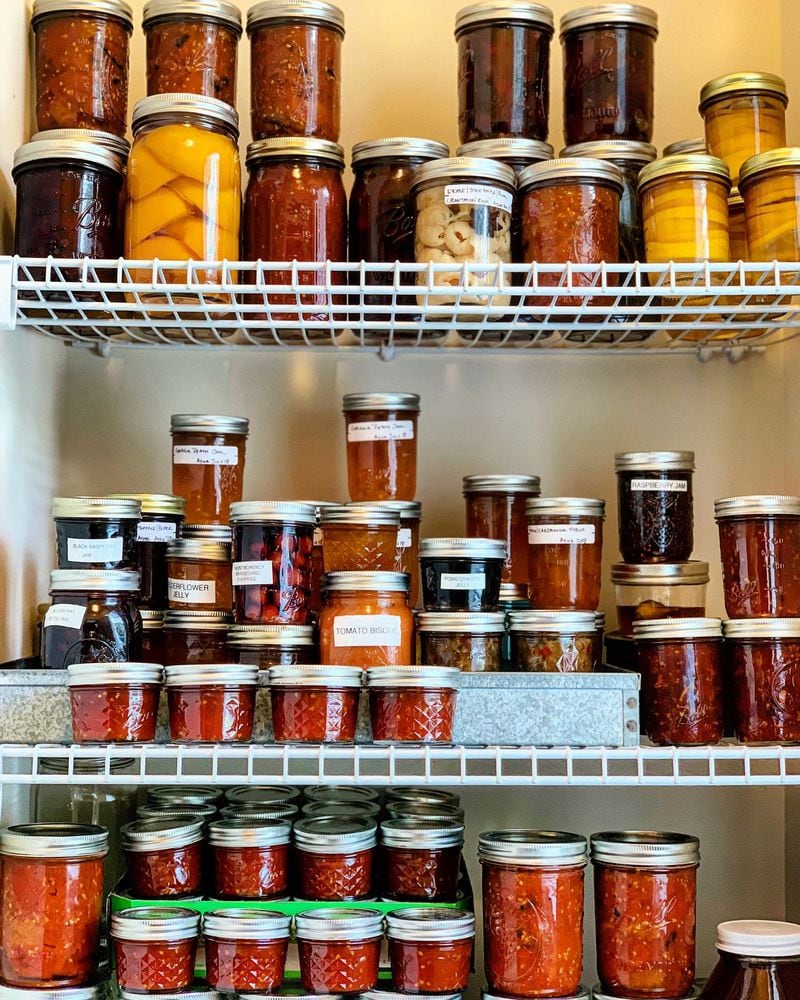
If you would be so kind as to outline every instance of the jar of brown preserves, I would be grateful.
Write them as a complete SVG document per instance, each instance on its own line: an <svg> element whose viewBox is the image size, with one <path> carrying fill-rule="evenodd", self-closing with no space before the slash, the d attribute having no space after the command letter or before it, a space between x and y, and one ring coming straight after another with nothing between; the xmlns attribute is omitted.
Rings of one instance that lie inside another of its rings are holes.
<svg viewBox="0 0 800 1000"><path fill-rule="evenodd" d="M219 663L228 661L227 635L234 616L229 611L185 610L167 610L164 615L163 642L164 658L161 662L166 665L175 665L205 663Z"/></svg>
<svg viewBox="0 0 800 1000"><path fill-rule="evenodd" d="M466 503L466 534L470 537L501 539L505 544L507 554L500 581L528 585L528 554L526 500L540 496L540 480L538 476L493 474L489 475L473 475L464 477L462 490Z"/></svg>

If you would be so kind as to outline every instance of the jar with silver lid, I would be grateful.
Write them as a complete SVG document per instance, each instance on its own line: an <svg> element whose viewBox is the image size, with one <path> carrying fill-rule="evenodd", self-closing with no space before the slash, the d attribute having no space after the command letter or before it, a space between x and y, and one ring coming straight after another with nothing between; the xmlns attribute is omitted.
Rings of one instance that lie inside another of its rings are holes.
<svg viewBox="0 0 800 1000"><path fill-rule="evenodd" d="M168 545L178 538L185 515L186 503L185 498L170 494L113 494L112 498L138 500L141 504L141 518L136 528L136 567L141 573L140 607L161 610L167 607L168 593L166 555Z"/></svg>
<svg viewBox="0 0 800 1000"><path fill-rule="evenodd" d="M452 743L458 690L461 679L461 670L455 667L403 665L367 668L367 685L369 697L372 740L376 743Z"/></svg>
<svg viewBox="0 0 800 1000"><path fill-rule="evenodd" d="M232 613L201 610L170 610L164 613L164 647L163 662L168 665L179 664L223 662L229 658L233 660L238 658L234 655L228 656L228 633L232 620Z"/></svg>
<svg viewBox="0 0 800 1000"><path fill-rule="evenodd" d="M224 794L220 789L208 786L181 785L152 786L147 789L147 803L167 803L171 804L184 803L205 803L218 804Z"/></svg>
<svg viewBox="0 0 800 1000"><path fill-rule="evenodd" d="M243 664L255 665L263 669L279 665L314 663L319 659L312 625L286 625L282 624L260 625L241 624L230 626L227 631L227 646L234 661Z"/></svg>
<svg viewBox="0 0 800 1000"><path fill-rule="evenodd" d="M627 563L677 563L689 560L693 549L693 506L692 477L695 470L695 456L693 451L649 451L615 453L614 461L618 490L619 543L622 559Z"/></svg>
<svg viewBox="0 0 800 1000"><path fill-rule="evenodd" d="M240 994L244 991L274 991L280 989L283 979L289 942L291 915L269 910L236 908L211 911L206 913L203 920L207 980L212 987L226 994Z"/></svg>
<svg viewBox="0 0 800 1000"><path fill-rule="evenodd" d="M199 894L202 890L202 849L205 827L203 820L196 817L192 819L165 818L134 821L121 829L121 845L127 861L129 888L138 899L176 898Z"/></svg>
<svg viewBox="0 0 800 1000"><path fill-rule="evenodd" d="M384 899L405 902L452 903L457 900L460 877L461 853L464 841L464 822L453 819L434 819L409 815L384 821L379 828L383 862L381 891Z"/></svg>
<svg viewBox="0 0 800 1000"><path fill-rule="evenodd" d="M439 789L428 786L410 786L402 785L389 788L386 794L387 802L401 800L419 803L428 803L435 804L446 803L456 806L460 806L460 795L448 789Z"/></svg>
<svg viewBox="0 0 800 1000"><path fill-rule="evenodd" d="M32 135L30 141L35 142L50 140L63 140L93 143L104 147L119 157L122 162L124 172L130 152L131 144L127 139L114 133L91 129L71 128L54 128L37 132Z"/></svg>
<svg viewBox="0 0 800 1000"><path fill-rule="evenodd" d="M326 572L363 571L394 572L397 568L398 534L400 527L400 513L377 502L362 502L326 507L320 512L319 522L323 533L324 563Z"/></svg>
<svg viewBox="0 0 800 1000"><path fill-rule="evenodd" d="M540 496L540 477L531 475L490 474L465 476L461 484L466 506L466 532L468 536L501 539L506 545L506 558L500 582L514 583L527 587L528 575L526 501Z"/></svg>
<svg viewBox="0 0 800 1000"><path fill-rule="evenodd" d="M427 906L404 908L387 914L386 920L389 957L392 973L392 984L397 990L418 995L422 993L445 994L464 991L468 986L475 933L475 919L472 913L448 908Z"/></svg>
<svg viewBox="0 0 800 1000"><path fill-rule="evenodd" d="M73 738L76 743L100 743L151 742L155 740L158 709L163 670L160 665L138 662L134 662L106 664L71 664L68 668L68 681Z"/></svg>
<svg viewBox="0 0 800 1000"><path fill-rule="evenodd" d="M167 803L161 804L149 804L140 805L136 810L136 819L173 819L202 820L205 824L217 816L218 812L215 805L208 803L179 804L171 805Z"/></svg>
<svg viewBox="0 0 800 1000"><path fill-rule="evenodd" d="M111 913L110 933L114 948L116 978L120 988L133 993L157 993L187 990L192 983L199 939L200 914L182 907L136 907Z"/></svg>
<svg viewBox="0 0 800 1000"><path fill-rule="evenodd" d="M200 610L230 613L233 603L231 553L232 549L230 541L210 540L200 537L194 537L190 531L168 545L166 553L167 569L167 597L170 610Z"/></svg>
<svg viewBox="0 0 800 1000"><path fill-rule="evenodd" d="M465 816L464 810L458 805L446 802L437 803L418 801L411 799L396 798L387 800L386 807L386 813L389 819L418 819L426 821L451 821L458 822L463 824Z"/></svg>
<svg viewBox="0 0 800 1000"><path fill-rule="evenodd" d="M400 523L397 538L397 554L395 566L396 571L408 574L410 578L409 607L416 608L419 601L419 548L422 513L422 505L419 501L393 500L379 501L379 505L399 515Z"/></svg>
<svg viewBox="0 0 800 1000"><path fill-rule="evenodd" d="M321 785L317 786L307 786L304 790L306 801L371 802L377 802L380 796L377 790L360 785Z"/></svg>
<svg viewBox="0 0 800 1000"><path fill-rule="evenodd" d="M527 501L530 602L535 609L596 611L599 606L602 570L603 522L605 518L605 500L575 497L540 497Z"/></svg>
<svg viewBox="0 0 800 1000"><path fill-rule="evenodd" d="M375 665L405 665L413 662L414 617L408 605L409 576L403 573L358 571L326 573L322 582L324 605L319 618L320 661L324 664L368 667Z"/></svg>
<svg viewBox="0 0 800 1000"><path fill-rule="evenodd" d="M162 665L165 659L164 628L165 611L150 609L141 609L140 614L142 624L141 647L141 661Z"/></svg>
<svg viewBox="0 0 800 1000"><path fill-rule="evenodd" d="M291 823L287 818L258 819L248 816L218 819L208 825L208 841L211 857L211 895L216 899L226 900L235 899L264 900L284 898L289 892L289 862Z"/></svg>
<svg viewBox="0 0 800 1000"><path fill-rule="evenodd" d="M380 805L376 802L364 801L353 801L321 800L306 803L302 809L302 816L310 818L349 818L353 817L373 819L377 821L381 811Z"/></svg>
<svg viewBox="0 0 800 1000"><path fill-rule="evenodd" d="M367 899L374 895L374 868L377 839L377 825L374 820L364 817L340 818L336 817L303 818L294 825L294 840L299 864L297 874L298 879L297 892L300 899L319 901L339 901Z"/></svg>
<svg viewBox="0 0 800 1000"><path fill-rule="evenodd" d="M353 743L356 737L360 694L363 677L363 668L355 666L304 664L271 667L269 672L270 693L274 739L278 743L304 742L311 743Z"/></svg>
<svg viewBox="0 0 800 1000"><path fill-rule="evenodd" d="M704 136L703 137L679 140L669 144L663 148L662 157L666 157L675 155L694 154L707 154L708 150Z"/></svg>
<svg viewBox="0 0 800 1000"><path fill-rule="evenodd" d="M306 990L320 994L343 994L362 993L377 986L380 954L383 937L383 916L379 911L368 909L341 908L312 909L299 913L296 918L296 934L299 952L301 985Z"/></svg>
<svg viewBox="0 0 800 1000"><path fill-rule="evenodd" d="M498 160L513 168L518 175L527 166L554 158L554 147L545 141L515 137L504 137L471 141L460 146L456 151L456 157L473 157Z"/></svg>
<svg viewBox="0 0 800 1000"><path fill-rule="evenodd" d="M507 553L505 541L491 538L427 538L420 542L420 561L424 611L453 612L496 612L499 599L500 583Z"/></svg>
<svg viewBox="0 0 800 1000"><path fill-rule="evenodd" d="M58 497L53 500L52 511L55 526L58 568L81 570L138 570L136 549L137 529L141 516L141 501L132 498L118 499L102 497Z"/></svg>
<svg viewBox="0 0 800 1000"><path fill-rule="evenodd" d="M402 392L347 393L343 398L342 407L345 420L347 448L348 488L350 499L356 503L394 501L413 501L416 493L417 475L417 431L420 409L420 396L414 393ZM320 518L327 505L320 512Z"/></svg>
<svg viewBox="0 0 800 1000"><path fill-rule="evenodd" d="M261 786L245 785L227 789L225 796L228 803L232 805L263 806L299 802L302 792L297 786L287 785Z"/></svg>
<svg viewBox="0 0 800 1000"><path fill-rule="evenodd" d="M525 672L578 673L592 672L594 660L596 625L594 612L529 610L509 613L509 629L511 636L513 670Z"/></svg>
<svg viewBox="0 0 800 1000"><path fill-rule="evenodd" d="M625 636L634 635L634 624L643 620L670 618L701 618L705 616L706 593L710 577L708 563L695 560L678 563L648 563L644 564L614 563L611 568L611 581L615 588L619 631Z"/></svg>
<svg viewBox="0 0 800 1000"><path fill-rule="evenodd" d="M248 742L252 740L259 669L253 666L229 663L170 665L165 667L165 679L171 740L178 742Z"/></svg>
<svg viewBox="0 0 800 1000"><path fill-rule="evenodd" d="M498 612L477 613L467 612L420 612L417 618L417 629L420 646L420 662L432 666L456 667L465 672L496 672L502 669L502 642L505 635L505 615Z"/></svg>
<svg viewBox="0 0 800 1000"><path fill-rule="evenodd" d="M214 414L174 414L171 418L172 458L172 492L186 499L184 535L189 525L228 525L231 504L242 499L246 441L249 431L249 420L245 417Z"/></svg>

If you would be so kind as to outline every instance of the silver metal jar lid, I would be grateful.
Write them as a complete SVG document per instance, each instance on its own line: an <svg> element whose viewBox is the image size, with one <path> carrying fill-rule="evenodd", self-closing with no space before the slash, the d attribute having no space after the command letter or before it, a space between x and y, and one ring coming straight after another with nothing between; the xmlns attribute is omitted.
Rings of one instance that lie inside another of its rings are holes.
<svg viewBox="0 0 800 1000"><path fill-rule="evenodd" d="M188 432L245 435L249 434L249 419L244 417L212 414L176 414L171 416L171 434ZM225 102L216 101L221 105Z"/></svg>
<svg viewBox="0 0 800 1000"><path fill-rule="evenodd" d="M54 14L81 14L113 16L119 18L132 31L134 24L132 7L124 0L34 0L31 23L34 28L37 20L45 15Z"/></svg>
<svg viewBox="0 0 800 1000"><path fill-rule="evenodd" d="M232 620L232 614L228 612L215 611L169 610L164 613L164 628L169 630L190 631L227 631Z"/></svg>
<svg viewBox="0 0 800 1000"><path fill-rule="evenodd" d="M387 789L387 801L405 800L422 803L448 803L458 806L461 802L458 794L447 789L439 789L426 786L397 786Z"/></svg>
<svg viewBox="0 0 800 1000"><path fill-rule="evenodd" d="M360 994L361 1000L408 1000L409 995L398 991L376 987ZM417 993L413 994L415 1000L462 1000L463 994L460 992L452 994L433 994ZM300 1000L300 998L295 998L295 1000Z"/></svg>
<svg viewBox="0 0 800 1000"><path fill-rule="evenodd" d="M505 543L500 539L458 537L448 538L424 538L420 543L420 558L478 560L493 559L504 560L506 556Z"/></svg>
<svg viewBox="0 0 800 1000"><path fill-rule="evenodd" d="M143 942L153 941L162 942L172 942L196 938L200 927L200 914L187 908L146 906L124 909L111 914L110 931L112 938L117 940Z"/></svg>
<svg viewBox="0 0 800 1000"><path fill-rule="evenodd" d="M357 940L383 936L383 914L376 910L344 907L329 907L312 909L296 914L296 934L299 939L322 941L338 941Z"/></svg>
<svg viewBox="0 0 800 1000"><path fill-rule="evenodd" d="M572 157L564 158L560 157L530 165L520 172L518 182L520 193L539 186L564 182L569 183L573 182L612 185L620 194L624 187L624 178L620 168L608 160L586 157Z"/></svg>
<svg viewBox="0 0 800 1000"><path fill-rule="evenodd" d="M282 664L269 668L269 682L272 687L331 687L360 688L363 680L363 668L333 665Z"/></svg>
<svg viewBox="0 0 800 1000"><path fill-rule="evenodd" d="M344 36L345 27L344 12L333 4L320 0L263 0L250 8L247 18L247 29L248 33L270 22L287 20L310 21L319 22L336 30Z"/></svg>
<svg viewBox="0 0 800 1000"><path fill-rule="evenodd" d="M181 538L185 539L200 540L210 542L219 542L227 544L231 544L232 540L232 531L229 524L183 524L181 530Z"/></svg>
<svg viewBox="0 0 800 1000"><path fill-rule="evenodd" d="M169 804L149 804L137 806L136 819L158 819L162 818L174 820L185 820L189 822L200 820L205 822L217 816L217 808L212 803L180 804L175 805Z"/></svg>
<svg viewBox="0 0 800 1000"><path fill-rule="evenodd" d="M717 77L707 82L701 89L698 109L701 113L712 103L722 98L744 95L770 95L782 101L784 105L788 104L788 94L786 82L782 77L771 73L759 72L738 72Z"/></svg>
<svg viewBox="0 0 800 1000"><path fill-rule="evenodd" d="M377 825L375 821L366 817L341 818L337 817L300 818L294 825L294 837L297 848L313 853L346 853L374 848L377 842Z"/></svg>
<svg viewBox="0 0 800 1000"><path fill-rule="evenodd" d="M458 11L456 15L455 29L456 35L472 27L497 21L518 21L552 34L555 27L553 12L545 5L524 0L513 2L506 0L482 0Z"/></svg>
<svg viewBox="0 0 800 1000"><path fill-rule="evenodd" d="M254 648L292 646L312 646L314 642L314 627L310 625L248 625L229 625L227 634L228 644L236 648Z"/></svg>
<svg viewBox="0 0 800 1000"><path fill-rule="evenodd" d="M341 995L323 994L310 994L304 991L299 985L283 985L273 992L254 994L245 992L237 994L238 1000L345 1000Z"/></svg>
<svg viewBox="0 0 800 1000"><path fill-rule="evenodd" d="M794 923L756 919L721 922L717 927L716 948L722 952L747 957L780 958L800 956L800 925Z"/></svg>
<svg viewBox="0 0 800 1000"><path fill-rule="evenodd" d="M606 616L604 612L599 611L594 613L595 617L595 626L598 631L605 629L606 623Z"/></svg>
<svg viewBox="0 0 800 1000"><path fill-rule="evenodd" d="M678 639L721 638L723 633L721 620L716 618L687 618L674 618L652 619L634 622L633 626L634 638L638 640L665 639Z"/></svg>
<svg viewBox="0 0 800 1000"><path fill-rule="evenodd" d="M109 838L108 830L101 826L89 824L55 823L29 823L9 826L0 830L0 853L20 857L47 858L83 858L103 856L108 852Z"/></svg>
<svg viewBox="0 0 800 1000"><path fill-rule="evenodd" d="M123 850L136 853L148 852L185 847L203 840L205 824L201 818L185 823L174 819L164 818L161 819L136 820L121 827L120 839Z"/></svg>
<svg viewBox="0 0 800 1000"><path fill-rule="evenodd" d="M389 159L437 159L449 157L449 147L445 144L437 141L419 138L407 137L392 137L382 139L362 141L352 146L351 159L351 166L369 161Z"/></svg>
<svg viewBox="0 0 800 1000"><path fill-rule="evenodd" d="M297 804L285 802L265 805L252 804L226 805L220 811L220 817L227 819L236 819L241 818L251 820L294 819L299 812Z"/></svg>
<svg viewBox="0 0 800 1000"><path fill-rule="evenodd" d="M751 495L722 498L715 501L714 508L715 518L746 516L800 516L800 497L787 495Z"/></svg>
<svg viewBox="0 0 800 1000"><path fill-rule="evenodd" d="M160 1000L222 1000L223 995L207 987L201 986L194 986L192 989L175 992L168 992L156 994ZM122 1000L141 1000L142 994L119 989L119 994ZM261 1000L264 1000L263 995Z"/></svg>
<svg viewBox="0 0 800 1000"><path fill-rule="evenodd" d="M560 154L561 158L588 157L598 159L606 159L635 164L644 164L652 161L657 158L658 152L656 146L644 142L628 140L595 140L574 144L563 148Z"/></svg>
<svg viewBox="0 0 800 1000"><path fill-rule="evenodd" d="M543 632L561 635L571 635L576 633L593 634L597 628L594 612L534 610L509 611L509 627L511 632Z"/></svg>
<svg viewBox="0 0 800 1000"><path fill-rule="evenodd" d="M501 492L515 494L532 494L539 495L540 487L540 477L532 475L520 475L493 474L489 475L471 475L463 477L462 484L462 491L465 496L478 493L495 492Z"/></svg>
<svg viewBox="0 0 800 1000"><path fill-rule="evenodd" d="M157 122L159 118L177 115L195 116L213 120L235 131L238 136L239 117L237 112L232 106L217 98L187 93L163 93L146 97L137 102L133 109L131 126L134 136L143 125L150 122ZM195 415L178 415L172 417L172 431L194 429L187 426L176 428L176 420L191 419ZM216 417L210 419L225 421L238 421L240 427L242 418ZM217 431L219 433L247 433L240 430ZM213 431L214 427L207 427L197 429Z"/></svg>
<svg viewBox="0 0 800 1000"><path fill-rule="evenodd" d="M419 632L440 633L460 633L473 635L492 634L501 634L505 632L505 617L504 613L442 612L420 612L417 618L417 628Z"/></svg>
<svg viewBox="0 0 800 1000"><path fill-rule="evenodd" d="M641 194L647 185L668 177L676 177L680 178L693 177L702 179L723 181L729 192L732 184L728 166L722 159L706 154L675 154L652 161L643 168L638 177L637 190Z"/></svg>
<svg viewBox="0 0 800 1000"><path fill-rule="evenodd" d="M539 867L585 865L588 857L588 847L586 838L569 832L525 829L511 829L485 832L479 836L478 857L484 861Z"/></svg>
<svg viewBox="0 0 800 1000"><path fill-rule="evenodd" d="M241 523L268 521L286 521L313 525L316 520L316 510L311 504L289 501L244 501L231 504L230 511L230 525Z"/></svg>
<svg viewBox="0 0 800 1000"><path fill-rule="evenodd" d="M165 668L165 687L177 687L191 685L221 685L258 686L259 667L241 664L221 663L198 663L194 664L168 665Z"/></svg>
<svg viewBox="0 0 800 1000"><path fill-rule="evenodd" d="M391 819L397 819L408 818L417 820L438 821L453 821L463 824L465 816L464 810L460 806L447 802L432 803L428 802L421 802L408 799L390 799L386 805L387 816Z"/></svg>
<svg viewBox="0 0 800 1000"><path fill-rule="evenodd" d="M644 28L655 36L658 32L658 23L656 11L640 5L622 3L603 3L572 10L561 17L560 32L562 36L570 31L607 25L627 25Z"/></svg>
<svg viewBox="0 0 800 1000"><path fill-rule="evenodd" d="M302 795L298 787L290 785L255 786L244 785L227 789L226 796L228 803L236 805L261 806L297 802Z"/></svg>
<svg viewBox="0 0 800 1000"><path fill-rule="evenodd" d="M499 184L513 192L517 186L516 174L512 168L499 160L475 157L448 157L430 161L417 168L412 179L411 190L413 191L424 185L434 181L452 183L463 182Z"/></svg>
<svg viewBox="0 0 800 1000"><path fill-rule="evenodd" d="M609 994L603 992L599 982L591 989L591 1000L627 1000L627 998L613 997ZM698 1000L702 993L703 985L704 981L697 980L693 985L688 992L681 1000ZM575 1000L571 997L566 998L560 998L560 1000Z"/></svg>
<svg viewBox="0 0 800 1000"><path fill-rule="evenodd" d="M315 138L298 136L296 137L279 137L262 139L251 143L247 146L245 161L247 167L265 160L281 158L324 160L343 170L345 163L345 153L342 146L332 141Z"/></svg>
<svg viewBox="0 0 800 1000"><path fill-rule="evenodd" d="M375 819L380 813L380 804L370 801L351 801L322 800L306 803L302 809L303 817L314 818L326 817L331 818L342 818L363 817Z"/></svg>
<svg viewBox="0 0 800 1000"><path fill-rule="evenodd" d="M242 31L242 15L236 4L227 0L148 0L143 9L142 28L146 29L160 19L174 17L208 18L223 22L236 30L239 35Z"/></svg>
<svg viewBox="0 0 800 1000"><path fill-rule="evenodd" d="M183 536L168 544L165 556L170 559L192 560L204 562L229 563L231 558L231 542L213 541Z"/></svg>
<svg viewBox="0 0 800 1000"><path fill-rule="evenodd" d="M344 413L363 411L379 411L386 410L395 411L420 412L420 395L408 392L369 392L367 393L353 393L344 395L342 404Z"/></svg>
<svg viewBox="0 0 800 1000"><path fill-rule="evenodd" d="M528 517L541 515L564 516L583 516L603 519L605 515L605 501L601 499L570 497L542 497L526 500L526 513Z"/></svg>
<svg viewBox="0 0 800 1000"><path fill-rule="evenodd" d="M321 583L322 589L329 592L393 592L408 593L410 586L410 574L391 572L365 571L358 571L348 572L342 571L324 574Z"/></svg>
<svg viewBox="0 0 800 1000"><path fill-rule="evenodd" d="M529 592L529 588L527 584L514 583L509 581L501 581L499 602L501 606L505 604L525 603L527 607L530 607Z"/></svg>
<svg viewBox="0 0 800 1000"><path fill-rule="evenodd" d="M426 907L408 907L386 914L387 936L390 940L434 942L470 939L475 936L475 916L470 912L443 907L430 906Z"/></svg>
<svg viewBox="0 0 800 1000"><path fill-rule="evenodd" d="M709 583L709 563L696 560L691 560L683 563L666 563L636 564L616 563L611 566L611 583L623 585L656 586L687 585L700 585Z"/></svg>
<svg viewBox="0 0 800 1000"><path fill-rule="evenodd" d="M749 619L732 619L724 620L722 624L724 637L728 638L749 639L765 639L800 638L800 618L753 618Z"/></svg>
<svg viewBox="0 0 800 1000"><path fill-rule="evenodd" d="M544 141L515 137L498 138L475 140L461 145L456 151L456 157L474 157L503 160L518 159L529 159L531 163L552 159L554 155L554 149L552 145Z"/></svg>
<svg viewBox="0 0 800 1000"><path fill-rule="evenodd" d="M43 130L35 133L31 137L30 142L50 141L55 140L88 143L105 147L119 157L124 164L126 164L130 153L131 145L128 140L114 133L93 129L65 128Z"/></svg>
<svg viewBox="0 0 800 1000"><path fill-rule="evenodd" d="M407 816L399 818L386 820L380 826L381 844L386 847L392 847L408 849L435 849L464 846L464 823L453 820L442 820L422 819Z"/></svg>
<svg viewBox="0 0 800 1000"><path fill-rule="evenodd" d="M591 860L609 865L647 867L676 866L698 864L700 859L699 838L681 833L649 831L616 831L593 834L590 839Z"/></svg>
<svg viewBox="0 0 800 1000"><path fill-rule="evenodd" d="M690 153L697 153L704 154L708 152L705 137L698 137L687 139L679 140L665 146L662 152L662 156L665 157Z"/></svg>
<svg viewBox="0 0 800 1000"><path fill-rule="evenodd" d="M354 503L327 507L321 510L319 516L319 523L323 528L329 525L350 525L400 528L400 514L378 503Z"/></svg>
<svg viewBox="0 0 800 1000"><path fill-rule="evenodd" d="M366 670L368 688L393 688L398 687L456 689L460 686L461 670L457 667L409 665L407 666L387 666L371 667Z"/></svg>
<svg viewBox="0 0 800 1000"><path fill-rule="evenodd" d="M160 610L150 609L140 609L140 615L142 622L143 631L155 631L163 629L165 617L165 612Z"/></svg>
<svg viewBox="0 0 800 1000"><path fill-rule="evenodd" d="M584 985L579 985L577 992L568 996L564 996L556 998L552 998L552 1000L592 1000L599 996L595 991L590 992ZM481 1000L514 1000L514 998L505 996L496 992L489 992L485 990L481 992Z"/></svg>
<svg viewBox="0 0 800 1000"><path fill-rule="evenodd" d="M181 517L185 516L186 502L185 498L173 494L121 493L109 494L110 499L133 500L140 502L142 515L148 514Z"/></svg>
<svg viewBox="0 0 800 1000"><path fill-rule="evenodd" d="M305 796L308 801L333 801L342 802L363 801L376 802L380 799L378 792L374 789L359 785L321 785L306 787Z"/></svg>
<svg viewBox="0 0 800 1000"><path fill-rule="evenodd" d="M141 515L141 502L137 499L102 497L57 497L52 500L52 518L83 519L139 520Z"/></svg>
<svg viewBox="0 0 800 1000"><path fill-rule="evenodd" d="M140 573L135 570L99 570L67 569L65 570L52 570L50 576L51 592L138 592L140 587Z"/></svg>
<svg viewBox="0 0 800 1000"><path fill-rule="evenodd" d="M174 784L176 785L155 786L147 789L147 802L165 802L172 804L177 801L215 804L222 798L222 790L209 786Z"/></svg>
<svg viewBox="0 0 800 1000"><path fill-rule="evenodd" d="M203 932L207 937L240 940L285 939L290 936L291 916L280 912L253 908L228 908L206 912L203 918Z"/></svg>
<svg viewBox="0 0 800 1000"><path fill-rule="evenodd" d="M161 666L150 663L116 662L112 663L81 663L68 665L68 687L96 686L137 685L141 684L160 685L163 677L163 670Z"/></svg>
<svg viewBox="0 0 800 1000"><path fill-rule="evenodd" d="M647 451L643 452L628 452L616 453L614 457L615 472L628 471L695 471L695 455L693 451Z"/></svg>
<svg viewBox="0 0 800 1000"><path fill-rule="evenodd" d="M253 847L269 847L289 843L292 824L286 819L278 818L266 820L258 820L245 817L219 819L208 825L208 843L213 846L230 848Z"/></svg>
<svg viewBox="0 0 800 1000"><path fill-rule="evenodd" d="M398 514L400 519L401 525L405 522L420 522L422 515L422 504L418 501L383 500L376 503L378 507L385 508Z"/></svg>
<svg viewBox="0 0 800 1000"><path fill-rule="evenodd" d="M100 982L92 985L79 987L60 987L35 989L0 985L0 1000L105 1000L107 993L107 982Z"/></svg>

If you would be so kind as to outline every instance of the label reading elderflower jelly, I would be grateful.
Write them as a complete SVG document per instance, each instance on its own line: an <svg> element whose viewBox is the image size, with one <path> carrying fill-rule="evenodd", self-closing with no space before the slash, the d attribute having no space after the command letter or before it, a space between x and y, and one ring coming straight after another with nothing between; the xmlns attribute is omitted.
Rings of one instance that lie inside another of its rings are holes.
<svg viewBox="0 0 800 1000"><path fill-rule="evenodd" d="M350 423L347 428L347 442L393 441L400 440L414 440L414 425L412 420L398 420L396 421L366 421Z"/></svg>
<svg viewBox="0 0 800 1000"><path fill-rule="evenodd" d="M204 580L198 581L169 578L168 583L168 598L170 602L193 604L212 604L216 602L216 582L212 580Z"/></svg>
<svg viewBox="0 0 800 1000"><path fill-rule="evenodd" d="M401 620L398 616L384 615L342 615L335 618L333 624L334 647L399 647L401 643Z"/></svg>

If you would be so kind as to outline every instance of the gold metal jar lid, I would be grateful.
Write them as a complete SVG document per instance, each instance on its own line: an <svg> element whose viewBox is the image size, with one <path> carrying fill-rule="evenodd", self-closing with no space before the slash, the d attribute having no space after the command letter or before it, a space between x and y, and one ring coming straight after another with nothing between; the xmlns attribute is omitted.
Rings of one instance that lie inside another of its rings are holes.
<svg viewBox="0 0 800 1000"><path fill-rule="evenodd" d="M789 103L786 83L783 78L775 74L760 72L738 72L714 78L701 88L699 109L701 113L714 101L736 95L752 95L765 94L779 98L785 105Z"/></svg>
<svg viewBox="0 0 800 1000"><path fill-rule="evenodd" d="M278 137L262 139L248 144L245 161L248 167L255 163L269 159L285 158L323 160L343 169L345 164L345 149L337 143L327 140L310 137Z"/></svg>
<svg viewBox="0 0 800 1000"><path fill-rule="evenodd" d="M624 187L624 178L620 169L613 162L590 157L561 157L533 164L520 172L518 180L519 190L523 192L535 187L561 183L598 183L612 186L621 193Z"/></svg>
<svg viewBox="0 0 800 1000"><path fill-rule="evenodd" d="M800 497L788 495L748 495L722 498L715 500L714 507L715 518L750 516L800 516Z"/></svg>
<svg viewBox="0 0 800 1000"><path fill-rule="evenodd" d="M120 157L125 164L130 154L131 145L128 140L113 133L93 129L61 128L39 131L31 136L31 142L54 140L67 140L76 142L91 143L106 147Z"/></svg>
<svg viewBox="0 0 800 1000"><path fill-rule="evenodd" d="M171 494L121 493L107 495L110 499L133 500L140 502L142 516L147 514L183 517L185 515L186 501L183 497Z"/></svg>
<svg viewBox="0 0 800 1000"><path fill-rule="evenodd" d="M47 15L56 14L82 14L96 16L100 15L116 17L122 21L131 32L134 26L132 6L124 0L34 0L31 23L34 29L38 20Z"/></svg>
<svg viewBox="0 0 800 1000"><path fill-rule="evenodd" d="M629 140L597 140L578 143L562 148L560 158L585 157L615 161L619 160L629 163L649 163L656 159L658 154L656 146L644 142Z"/></svg>
<svg viewBox="0 0 800 1000"><path fill-rule="evenodd" d="M674 155L694 153L707 154L708 151L706 141L704 137L699 137L675 141L664 147L662 156L666 157Z"/></svg>
<svg viewBox="0 0 800 1000"><path fill-rule="evenodd" d="M237 5L229 0L150 0L144 5L142 25L143 29L147 29L159 20L175 17L198 19L214 19L232 27L241 35L242 31L242 15Z"/></svg>
<svg viewBox="0 0 800 1000"><path fill-rule="evenodd" d="M604 26L627 26L643 28L657 37L658 31L658 17L655 11L647 7L633 4L619 3L606 3L575 9L562 16L560 24L561 37L571 31Z"/></svg>
<svg viewBox="0 0 800 1000"><path fill-rule="evenodd" d="M482 0L458 11L456 15L455 30L456 37L465 30L484 24L500 21L517 21L552 34L555 28L554 16L552 10L542 4L521 0L514 2L507 0Z"/></svg>
<svg viewBox="0 0 800 1000"><path fill-rule="evenodd" d="M449 157L449 148L446 144L433 140L410 137L392 137L382 139L362 141L352 146L351 159L351 166L367 161L395 158L436 159Z"/></svg>
<svg viewBox="0 0 800 1000"><path fill-rule="evenodd" d="M344 12L333 4L320 0L262 0L262 2L254 4L247 13L247 33L251 32L270 23L283 21L318 22L337 31L343 36L345 32L345 21Z"/></svg>
<svg viewBox="0 0 800 1000"><path fill-rule="evenodd" d="M139 520L141 513L141 504L138 498L130 497L101 497L77 496L75 497L54 497L52 504L52 515L54 519L87 519L120 520Z"/></svg>
<svg viewBox="0 0 800 1000"><path fill-rule="evenodd" d="M137 102L133 109L131 127L134 136L146 123L158 124L158 119L184 115L208 119L223 125L238 134L239 118L237 111L230 105L223 101L212 97L194 94L173 92L152 95L144 98Z"/></svg>
<svg viewBox="0 0 800 1000"><path fill-rule="evenodd" d="M441 183L482 182L502 185L513 192L516 188L517 182L515 171L509 166L498 160L474 157L450 157L431 161L418 167L413 176L411 185L412 191L432 182L437 181Z"/></svg>
<svg viewBox="0 0 800 1000"><path fill-rule="evenodd" d="M668 177L675 178L697 178L722 181L730 191L732 183L728 166L722 159L705 154L677 154L655 160L643 168L638 178L638 188L639 194L650 184Z"/></svg>
<svg viewBox="0 0 800 1000"><path fill-rule="evenodd" d="M767 172L784 168L800 169L800 147L780 147L751 157L744 162L740 168L739 181L740 189L755 177Z"/></svg>

